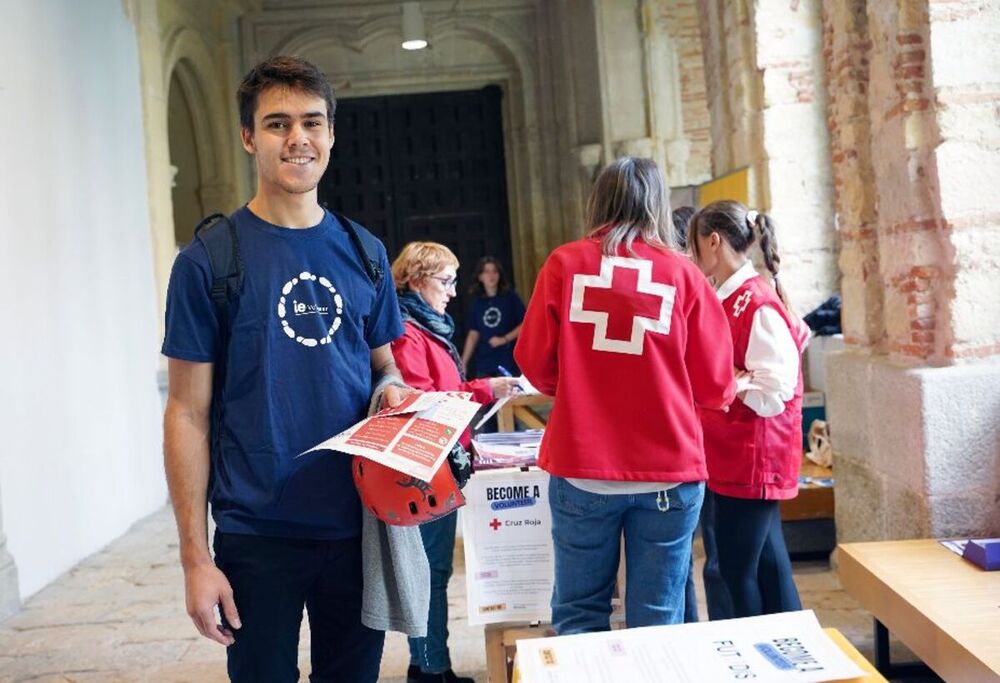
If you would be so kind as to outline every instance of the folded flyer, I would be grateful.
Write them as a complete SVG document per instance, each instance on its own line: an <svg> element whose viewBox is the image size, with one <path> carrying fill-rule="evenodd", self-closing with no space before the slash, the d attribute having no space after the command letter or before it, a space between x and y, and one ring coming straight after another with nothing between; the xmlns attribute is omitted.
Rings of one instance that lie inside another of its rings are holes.
<svg viewBox="0 0 1000 683"><path fill-rule="evenodd" d="M460 392L427 392L408 396L399 406L386 409L359 422L333 437L307 450L303 454L318 450L332 450L364 457L421 480L430 481L481 405L471 400L471 394Z"/></svg>

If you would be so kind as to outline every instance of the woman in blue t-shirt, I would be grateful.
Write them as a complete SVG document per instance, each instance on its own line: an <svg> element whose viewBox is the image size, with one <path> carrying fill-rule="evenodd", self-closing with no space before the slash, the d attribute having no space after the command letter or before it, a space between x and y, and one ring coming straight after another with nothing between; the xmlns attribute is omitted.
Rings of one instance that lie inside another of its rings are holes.
<svg viewBox="0 0 1000 683"><path fill-rule="evenodd" d="M463 352L462 359L468 374L473 377L490 377L502 374L501 367L516 375L520 374L513 358L514 341L518 338L526 307L520 297L508 286L501 263L494 256L485 256L478 261L475 270L475 281L470 290L473 301L469 318L469 327Z"/></svg>

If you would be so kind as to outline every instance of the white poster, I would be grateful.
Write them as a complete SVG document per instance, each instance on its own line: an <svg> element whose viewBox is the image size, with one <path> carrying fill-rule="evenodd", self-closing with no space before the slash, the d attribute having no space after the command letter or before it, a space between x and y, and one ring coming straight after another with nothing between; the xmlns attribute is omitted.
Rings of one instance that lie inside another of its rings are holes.
<svg viewBox="0 0 1000 683"><path fill-rule="evenodd" d="M517 654L522 683L699 683L729 683L737 681L816 683L854 678L865 675L822 630L812 610L756 617L525 640L517 641Z"/></svg>
<svg viewBox="0 0 1000 683"><path fill-rule="evenodd" d="M553 555L551 533L551 517L548 499L549 475L541 470L502 469L476 472L463 490L467 503L462 513L469 619L470 625L516 621L549 621L553 578Z"/></svg>

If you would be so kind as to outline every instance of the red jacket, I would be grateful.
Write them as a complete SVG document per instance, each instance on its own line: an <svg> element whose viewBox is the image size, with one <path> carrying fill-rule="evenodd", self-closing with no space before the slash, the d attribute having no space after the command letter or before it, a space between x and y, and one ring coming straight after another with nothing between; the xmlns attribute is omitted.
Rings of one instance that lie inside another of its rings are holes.
<svg viewBox="0 0 1000 683"><path fill-rule="evenodd" d="M487 405L495 399L488 379L481 379L470 381L463 381L458 368L447 349L442 343L410 322L404 322L404 335L392 342L391 347L394 358L405 382L411 387L425 391L462 391L474 393L473 400ZM470 444L470 433L467 429L460 440L464 448L468 448Z"/></svg>
<svg viewBox="0 0 1000 683"><path fill-rule="evenodd" d="M714 492L735 498L779 500L794 498L798 491L798 478L802 454L802 423L801 408L803 385L800 361L798 382L792 399L785 402L785 411L773 417L761 417L739 400L735 401L728 412L700 411L705 435L705 448L709 472L708 486ZM789 327L800 353L807 338L792 320L773 287L756 275L735 290L722 304L730 325L737 368L743 370L754 315L761 306L770 306L778 312Z"/></svg>
<svg viewBox="0 0 1000 683"><path fill-rule="evenodd" d="M587 238L557 248L548 258L538 277L515 350L515 359L529 381L543 393L556 397L540 450L539 465L556 476L609 480L665 482L703 481L707 477L700 424L694 405L717 410L731 403L735 394L731 344L720 303L705 278L688 258L676 252L635 241L635 256L603 257L599 239Z"/></svg>

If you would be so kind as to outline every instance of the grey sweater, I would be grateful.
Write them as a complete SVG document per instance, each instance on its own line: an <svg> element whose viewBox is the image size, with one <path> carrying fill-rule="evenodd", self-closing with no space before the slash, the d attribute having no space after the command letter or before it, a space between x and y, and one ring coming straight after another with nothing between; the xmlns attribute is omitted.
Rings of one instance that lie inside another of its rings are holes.
<svg viewBox="0 0 1000 683"><path fill-rule="evenodd" d="M406 527L387 525L376 518L368 509L363 510L362 540L363 585L362 606L362 623L372 629L398 631L412 637L426 637L430 592L430 570L418 526ZM374 387L368 415L376 412L384 389L391 384L404 385L398 377L386 376Z"/></svg>

